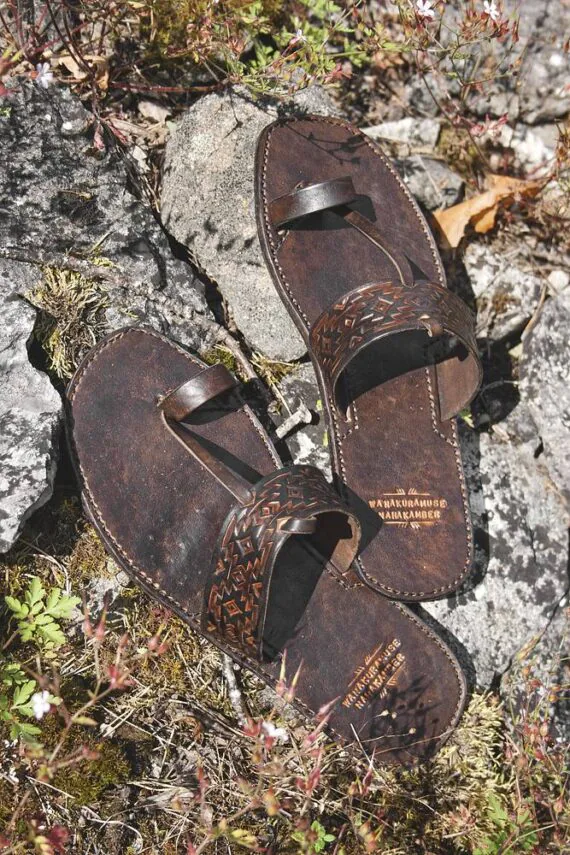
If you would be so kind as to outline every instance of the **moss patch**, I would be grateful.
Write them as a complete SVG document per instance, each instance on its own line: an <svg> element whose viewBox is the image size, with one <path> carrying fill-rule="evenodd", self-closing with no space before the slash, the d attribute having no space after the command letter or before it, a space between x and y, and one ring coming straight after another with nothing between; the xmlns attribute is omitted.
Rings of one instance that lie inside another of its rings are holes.
<svg viewBox="0 0 570 855"><path fill-rule="evenodd" d="M48 357L48 368L58 379L66 379L70 378L82 357L96 342L104 331L103 312L106 305L106 298L104 293L96 283L76 272L48 267L44 269L44 281L26 295L28 299L40 311L35 328L35 337Z"/></svg>
<svg viewBox="0 0 570 855"><path fill-rule="evenodd" d="M237 376L241 376L240 372L241 370L238 362L235 357L229 349L222 345L216 345L201 355L205 363L209 365L222 364L229 370Z"/></svg>

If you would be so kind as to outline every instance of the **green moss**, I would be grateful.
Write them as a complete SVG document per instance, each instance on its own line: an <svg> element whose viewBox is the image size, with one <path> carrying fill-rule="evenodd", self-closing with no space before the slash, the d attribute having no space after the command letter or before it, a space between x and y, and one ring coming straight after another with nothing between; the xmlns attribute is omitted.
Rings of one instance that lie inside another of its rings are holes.
<svg viewBox="0 0 570 855"><path fill-rule="evenodd" d="M99 754L96 759L87 759L65 766L56 772L51 783L75 799L81 805L96 802L107 788L123 784L130 776L132 767L128 757L127 745L121 741L108 738L101 740L94 728L75 726L69 731L59 755L61 759L74 754L84 747ZM64 726L63 720L59 715L52 713L42 721L40 740L48 752L54 748L61 738ZM87 688L80 680L73 685L68 681L62 687L62 693L71 712L87 699Z"/></svg>
<svg viewBox="0 0 570 855"><path fill-rule="evenodd" d="M157 659L150 659L141 663L137 671L137 678L145 685L159 692L177 693L194 698L204 705L233 719L234 713L227 695L225 684L220 675L221 668L219 651L178 617L151 602L144 594L137 592L136 600L130 604L129 629L135 645L140 648L145 646L155 634L160 633L160 640L166 642L166 651Z"/></svg>
<svg viewBox="0 0 570 855"><path fill-rule="evenodd" d="M475 693L452 737L429 764L415 768L379 771L376 785L382 785L375 793L375 803L386 820L381 840L387 847L408 844L412 852L415 839L421 838L428 850L444 853L472 852L466 842L479 843L492 829L492 822L489 818L490 805L494 799L500 804L509 804L512 783L503 775L501 758L504 747L504 717L501 705L492 694Z"/></svg>
<svg viewBox="0 0 570 855"><path fill-rule="evenodd" d="M294 363L272 360L259 353L255 353L252 359L252 363L261 378L272 388L278 385L285 377L294 373L298 366Z"/></svg>
<svg viewBox="0 0 570 855"><path fill-rule="evenodd" d="M204 362L209 365L222 364L230 371L240 377L240 367L235 357L229 349L221 345L215 345L215 346L201 355Z"/></svg>
<svg viewBox="0 0 570 855"><path fill-rule="evenodd" d="M98 800L101 795L110 787L122 784L128 780L131 768L128 759L120 746L109 740L92 743L89 748L97 751L99 755L97 759L82 762L76 765L67 767L56 773L53 784L76 799L80 805L90 804Z"/></svg>
<svg viewBox="0 0 570 855"><path fill-rule="evenodd" d="M68 570L71 581L81 588L85 583L94 578L112 578L117 572L117 567L106 552L103 544L93 526L86 523L81 534L75 544L68 560Z"/></svg>
<svg viewBox="0 0 570 855"><path fill-rule="evenodd" d="M17 798L17 791L16 787L5 779L0 777L0 833L5 828L11 817L16 806ZM6 729L5 735L1 732L5 729L0 727L0 738L7 738L8 734Z"/></svg>
<svg viewBox="0 0 570 855"><path fill-rule="evenodd" d="M93 345L103 332L103 310L106 305L106 298L104 293L96 283L77 272L48 267L44 271L44 281L26 295L29 301L40 310L34 333L37 340L45 352L48 359L48 368L58 379L66 379L70 378L82 357Z"/></svg>
<svg viewBox="0 0 570 855"><path fill-rule="evenodd" d="M47 570L61 587L68 578L75 593L81 592L88 580L95 578L111 578L118 570L105 551L104 547L95 530L83 517L78 499L60 496L38 511L26 526L20 538L13 548L0 558L0 572L8 581L11 595L18 597L27 586L30 575L46 576Z"/></svg>

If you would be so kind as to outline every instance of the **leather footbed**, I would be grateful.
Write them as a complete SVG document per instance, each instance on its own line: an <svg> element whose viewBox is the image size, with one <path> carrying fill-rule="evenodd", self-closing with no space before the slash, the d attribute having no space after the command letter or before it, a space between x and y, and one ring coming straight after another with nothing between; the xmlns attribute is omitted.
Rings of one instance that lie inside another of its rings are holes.
<svg viewBox="0 0 570 855"><path fill-rule="evenodd" d="M445 277L434 240L415 201L386 157L365 135L340 120L316 117L278 120L261 133L256 162L256 199L260 239L275 285L308 346L318 378L329 432L336 484L359 518L363 529L362 551L356 565L363 581L393 599L424 600L442 596L460 586L472 565L472 532L455 418L439 418L435 363L451 354L448 342L431 340L426 330L411 330L376 341L356 356L344 371L337 389L348 419L338 419L331 391L323 380L321 367L310 347L309 336L317 318L350 291L367 283L397 282L397 271L387 256L332 209L307 216L287 228L275 229L270 216L271 203L296 189L349 176L360 196L362 211L381 233L386 244L406 259L415 278L445 287Z"/></svg>
<svg viewBox="0 0 570 855"><path fill-rule="evenodd" d="M168 606L199 632L205 587L218 534L235 499L207 472L167 428L156 401L206 368L200 360L153 331L131 327L115 333L96 346L77 371L68 389L68 434L85 506L109 552L123 569L154 598ZM316 556L309 535L289 537L274 570L266 624L264 661L255 661L211 635L210 640L275 687L280 667L280 653L285 650L288 678L302 665L295 704L310 715L324 704L338 697L330 723L333 735L350 742L357 738L382 761L404 763L432 755L453 728L461 712L465 696L464 678L454 657L440 639L404 607L372 595L351 570L341 579L327 561ZM264 430L242 400L234 394L193 417L190 430L252 483L282 465Z"/></svg>

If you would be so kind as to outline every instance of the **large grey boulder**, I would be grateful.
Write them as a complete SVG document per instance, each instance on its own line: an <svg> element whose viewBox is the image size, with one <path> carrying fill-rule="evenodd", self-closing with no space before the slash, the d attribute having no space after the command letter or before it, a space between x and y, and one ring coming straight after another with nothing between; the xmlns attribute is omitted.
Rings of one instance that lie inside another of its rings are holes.
<svg viewBox="0 0 570 855"><path fill-rule="evenodd" d="M329 115L335 112L332 103L322 89L314 87L298 93L291 104L285 106L266 101L255 102L239 93L211 94L198 100L185 114L167 143L163 173L161 201L161 214L167 227L177 240L189 249L197 264L217 285L228 304L236 326L254 348L275 359L292 360L301 356L307 349L277 293L263 258L257 235L254 198L254 158L259 134L281 111L308 112Z"/></svg>
<svg viewBox="0 0 570 855"><path fill-rule="evenodd" d="M103 152L94 145L94 118L68 90L51 88L47 92L28 81L18 80L9 96L3 99L0 120L0 306L3 312L0 333L0 459L0 551L9 548L29 514L50 496L57 460L60 398L45 374L36 370L29 362L27 347L36 319L36 311L24 301L43 280L42 266L78 269L99 282L106 306L101 323L103 333L141 320L199 350L208 347L216 331L201 286L188 265L172 256L167 238L150 209L129 190L129 174L123 157L107 136Z"/></svg>
<svg viewBox="0 0 570 855"><path fill-rule="evenodd" d="M67 89L51 88L47 91L20 79L16 88L4 102L5 109L0 120L0 247L11 259L26 260L37 269L39 262L65 265L66 260L94 262L90 275L100 275L107 298L107 331L143 320L195 349L203 346L205 331L202 319L210 317L202 285L186 263L174 257L165 234L150 207L134 195L131 189L133 174L125 155L116 146L110 134L104 136L105 149L101 151L94 144L94 118Z"/></svg>
<svg viewBox="0 0 570 855"><path fill-rule="evenodd" d="M7 271L0 261L0 308L2 319L0 327L0 387L2 391L0 398L0 552L6 551L13 544L26 518L51 497L57 459L55 438L61 410L61 400L46 374L35 369L29 361L27 347L36 319L36 312L13 292L14 281L6 282Z"/></svg>
<svg viewBox="0 0 570 855"><path fill-rule="evenodd" d="M475 571L463 592L445 600L423 604L425 609L459 640L472 660L478 685L487 687L508 673L518 652L533 639L544 636L567 593L568 535L568 518L566 509L537 453L541 441L531 419L527 401L522 401L494 433L463 431L462 446L476 545ZM559 646L562 636L552 633L547 643L543 644L539 664L545 673Z"/></svg>

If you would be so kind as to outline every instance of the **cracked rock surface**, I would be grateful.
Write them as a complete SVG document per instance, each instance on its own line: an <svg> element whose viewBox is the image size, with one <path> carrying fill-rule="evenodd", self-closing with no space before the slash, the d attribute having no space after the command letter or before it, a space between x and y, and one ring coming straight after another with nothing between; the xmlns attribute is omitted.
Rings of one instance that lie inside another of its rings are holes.
<svg viewBox="0 0 570 855"><path fill-rule="evenodd" d="M542 456L538 455L540 438L531 418L528 402L522 401L501 424L501 433L463 431L462 453L469 491L476 550L474 572L464 591L449 599L422 605L428 612L450 630L465 648L473 663L478 685L486 687L509 670L517 653L534 637L543 637L541 665L546 670L562 638L555 632L549 633L551 621L568 592L568 509L553 486Z"/></svg>
<svg viewBox="0 0 570 855"><path fill-rule="evenodd" d="M554 485L570 503L570 396L568 388L570 357L569 331L570 327L570 287L566 286L564 291L546 302L535 325L524 340L520 371L521 375L521 390L529 404L529 410L541 441L544 452L544 461Z"/></svg>
<svg viewBox="0 0 570 855"><path fill-rule="evenodd" d="M521 330L531 318L539 303L543 282L537 275L520 267L508 254L499 254L484 243L472 243L466 249L463 261L477 307L477 335L496 341Z"/></svg>
<svg viewBox="0 0 570 855"><path fill-rule="evenodd" d="M42 278L37 262L52 257L55 261L66 256L104 261L107 266L100 268L108 298L107 331L139 321L147 322L185 344L198 349L203 342L204 332L200 325L201 318L210 315L203 293L203 287L188 265L174 257L165 234L149 207L128 189L130 182L128 164L113 147L109 139L106 152L97 151L93 143L93 117L67 89L42 89L20 80L18 86L6 101L6 113L0 119L0 246L19 259L27 258L38 282Z"/></svg>

